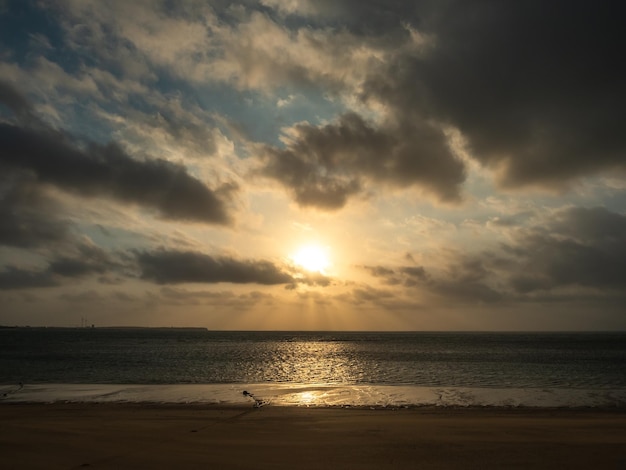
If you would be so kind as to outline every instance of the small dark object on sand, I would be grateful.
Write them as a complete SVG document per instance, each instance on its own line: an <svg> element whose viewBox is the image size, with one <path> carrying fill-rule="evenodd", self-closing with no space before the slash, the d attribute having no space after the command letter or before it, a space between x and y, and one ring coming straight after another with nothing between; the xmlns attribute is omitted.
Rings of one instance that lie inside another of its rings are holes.
<svg viewBox="0 0 626 470"><path fill-rule="evenodd" d="M11 394L15 393L23 389L24 385L22 382L19 382L17 389L11 390L6 392L1 395L2 398L6 398L7 397Z"/></svg>
<svg viewBox="0 0 626 470"><path fill-rule="evenodd" d="M254 408L258 408L268 403L267 401L260 399L256 397L251 393L247 391L243 390L243 395L252 398L254 401Z"/></svg>

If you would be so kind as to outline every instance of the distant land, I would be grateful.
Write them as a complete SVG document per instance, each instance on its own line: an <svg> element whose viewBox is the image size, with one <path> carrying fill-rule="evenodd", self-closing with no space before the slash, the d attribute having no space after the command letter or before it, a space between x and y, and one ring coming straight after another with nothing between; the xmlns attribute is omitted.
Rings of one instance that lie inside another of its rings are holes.
<svg viewBox="0 0 626 470"><path fill-rule="evenodd" d="M36 329L96 329L119 330L172 330L195 331L208 331L208 328L202 327L178 327L170 326L172 327L158 326L153 327L151 326L92 326L94 325L86 326L28 326L30 325L22 326L16 326L0 325L0 329L17 329L21 328Z"/></svg>

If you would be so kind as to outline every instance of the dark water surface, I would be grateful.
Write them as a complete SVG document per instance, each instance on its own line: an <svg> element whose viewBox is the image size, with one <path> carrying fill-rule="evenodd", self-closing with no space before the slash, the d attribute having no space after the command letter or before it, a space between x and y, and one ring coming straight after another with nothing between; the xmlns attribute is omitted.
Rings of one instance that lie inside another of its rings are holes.
<svg viewBox="0 0 626 470"><path fill-rule="evenodd" d="M214 332L201 329L3 328L0 332L0 383L182 384L277 383L354 384L516 388L538 387L559 388L626 388L626 333L360 333L300 332Z"/></svg>

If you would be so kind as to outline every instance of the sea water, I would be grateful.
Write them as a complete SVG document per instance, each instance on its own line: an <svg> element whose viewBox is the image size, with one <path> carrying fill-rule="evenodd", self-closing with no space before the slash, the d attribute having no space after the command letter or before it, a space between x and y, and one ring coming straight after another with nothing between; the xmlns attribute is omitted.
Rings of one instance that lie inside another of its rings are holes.
<svg viewBox="0 0 626 470"><path fill-rule="evenodd" d="M0 335L0 397L3 401L109 401L243 404L252 402L244 390L263 400L278 405L335 406L455 406L626 407L626 333L427 333L299 332L216 332L203 329L148 328L1 328Z"/></svg>

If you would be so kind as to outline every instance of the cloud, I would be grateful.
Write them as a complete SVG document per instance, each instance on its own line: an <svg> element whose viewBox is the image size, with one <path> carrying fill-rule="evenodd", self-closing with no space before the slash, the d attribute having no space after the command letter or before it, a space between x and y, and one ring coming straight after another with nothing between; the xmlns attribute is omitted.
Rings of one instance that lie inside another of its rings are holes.
<svg viewBox="0 0 626 470"><path fill-rule="evenodd" d="M479 303L491 303L505 300L507 292L502 290L502 286L498 282L498 273L494 265L494 257L489 253L483 253L481 257L471 256L461 256L447 267L445 274L433 279L428 279L427 286L429 290L445 299L456 301ZM412 282L405 285L424 285L417 282ZM420 275L416 278L420 280L426 279Z"/></svg>
<svg viewBox="0 0 626 470"><path fill-rule="evenodd" d="M375 277L384 277L389 276L395 274L394 270L383 266L377 265L379 266L363 266L363 268L370 272L371 275Z"/></svg>
<svg viewBox="0 0 626 470"><path fill-rule="evenodd" d="M172 6L165 3L117 2L104 6L96 2L64 2L52 11L61 12L69 44L77 50L83 47L129 74L136 63L154 71L165 69L192 82L224 82L242 89L269 91L302 86L338 96L348 105L382 114L379 124L366 130L370 138L383 136L390 139L374 160L378 171L371 171L372 155L362 148L340 158L337 150L357 129L343 118L331 126L302 125L291 128L297 134L286 148L270 148L266 174L287 186L299 204L334 210L375 183L405 187L416 185L443 201L458 201L465 176L465 166L451 153L445 131L458 128L473 158L494 170L500 184L507 187L540 186L558 188L593 173L625 168L621 110L626 106L625 80L618 58L623 36L620 20L603 3L570 5L560 2L549 7L535 0L508 6L496 1L396 2L361 1L325 2L266 0L263 7L247 3L227 9L223 3L205 7L193 2ZM321 150L342 161L331 167L315 153ZM127 58L121 66L115 56ZM180 132L176 125L168 131Z"/></svg>
<svg viewBox="0 0 626 470"><path fill-rule="evenodd" d="M96 246L89 240L74 239L68 238L67 243L58 246L65 252L61 254L55 254L47 263L45 268L33 268L27 269L10 265L4 267L0 274L0 289L19 289L41 287L57 287L70 280L74 282L93 275L101 275L100 282L106 283L106 275L110 273L123 273L127 269L131 269L124 257L117 257Z"/></svg>
<svg viewBox="0 0 626 470"><path fill-rule="evenodd" d="M289 266L289 271L293 278L293 282L285 286L287 290L296 290L300 284L314 286L327 287L333 285L333 278L330 277L321 273L310 272L293 266Z"/></svg>
<svg viewBox="0 0 626 470"><path fill-rule="evenodd" d="M110 255L100 248L90 243L82 243L75 247L75 254L56 257L50 263L48 269L51 273L69 278L75 278L82 277L93 274L104 274L113 269L121 267L120 263L116 262L111 259Z"/></svg>
<svg viewBox="0 0 626 470"><path fill-rule="evenodd" d="M132 89L123 88L127 82L117 84L108 78L109 73L93 69L89 73L96 79L106 98L102 100L103 107L97 110L98 117L106 123L116 128L116 136L127 141L127 145L147 153L158 153L158 155L173 156L178 159L187 159L214 157L219 154L220 146L226 140L214 123L214 116L210 113L180 94L160 94L155 90L147 91L139 90L133 91L132 98L136 105L128 106L126 94L130 94ZM119 109L109 110L112 100L118 101ZM211 168L217 167L217 158L211 161Z"/></svg>
<svg viewBox="0 0 626 470"><path fill-rule="evenodd" d="M0 245L10 246L22 248L32 248L40 246L58 244L65 240L70 238L70 223L57 215L61 211L31 175L15 173L10 175L4 174L0 177Z"/></svg>
<svg viewBox="0 0 626 470"><path fill-rule="evenodd" d="M262 260L238 260L230 257L222 256L215 257L201 253L188 251L158 250L150 252L145 251L137 253L137 259L141 273L143 279L162 284L191 283L217 283L224 282L240 284L246 284L253 283L266 285L287 284L295 281L290 275L271 262Z"/></svg>
<svg viewBox="0 0 626 470"><path fill-rule="evenodd" d="M94 290L87 290L82 292L74 293L64 293L59 296L60 299L73 303L88 303L92 304L95 302L99 303L104 301L105 299L100 293Z"/></svg>
<svg viewBox="0 0 626 470"><path fill-rule="evenodd" d="M12 111L16 116L22 120L28 120L33 118L33 111L32 107L26 98L21 94L12 86L4 81L0 80L0 104L2 104Z"/></svg>
<svg viewBox="0 0 626 470"><path fill-rule="evenodd" d="M436 134L450 128L460 130L470 156L493 170L499 185L510 188L537 186L552 189L563 189L578 179L602 172L626 170L626 144L623 138L622 111L626 105L625 76L618 58L625 37L619 18L606 5L578 3L574 5L559 2L546 9L544 2L532 1L510 5L495 1L479 2L454 0L449 2L391 2L383 6L376 1L344 2L336 6L302 1L283 4L271 1L266 3L284 13L303 15L329 38L335 31L323 27L341 18L346 45L364 44L376 59L363 69L356 60L357 75L346 73L338 89L376 110L385 110L385 130L396 129L394 135L402 137L410 150L404 160L406 180L382 176L390 182L424 186L430 178L433 182L427 189L443 200L458 198L458 187L463 181L463 169L447 152L445 139ZM321 63L307 65L307 74L322 73ZM395 166L391 150L379 157L380 161ZM419 176L425 163L436 167L430 175ZM334 176L333 169L320 164L319 171ZM284 175L282 180L288 188L294 182ZM307 136L302 136L300 150L308 144ZM300 159L310 163L313 159L306 153ZM424 145L424 136L431 136L430 145ZM357 57L359 48L354 46L352 53ZM409 142L415 131L419 136ZM333 57L333 49L324 52Z"/></svg>
<svg viewBox="0 0 626 470"><path fill-rule="evenodd" d="M319 127L304 123L296 125L287 131L287 146L283 149L268 146L264 148L265 163L262 173L283 183L292 193L296 201L302 206L311 206L329 210L342 208L350 197L360 192L371 183L380 183L387 186L404 187L415 185L432 193L439 199L447 202L460 200L460 185L465 177L464 166L451 152L447 145L444 133L423 123L415 122L409 125L375 127L353 112L341 116L337 123Z"/></svg>
<svg viewBox="0 0 626 470"><path fill-rule="evenodd" d="M379 2L343 2L337 6L300 1L284 4L265 2L283 13L308 16L318 33L331 43L340 35L326 26L341 17L346 48L360 58L358 44L370 51L370 62L363 68L359 58L352 62L357 72L343 74L334 89L384 114L380 128L367 130L367 138L383 135L391 139L369 152L363 147L338 155L342 145L358 132L343 120L332 126L296 126L291 130L297 136L283 149L272 149L266 173L284 183L299 204L335 209L366 187L365 181L406 187L412 184L423 188L442 200L459 200L459 188L464 180L464 166L451 155L444 132L450 128L459 130L471 157L493 170L499 184L508 188L534 186L560 190L578 179L601 172L626 169L626 145L621 124L626 101L625 77L619 59L625 33L617 15L603 4L555 4L546 9L544 2L532 1L510 5L495 1L480 2L454 1L446 2L395 2L381 6ZM340 53L322 48L326 61L306 62L302 76L335 76L330 64ZM288 68L291 62L273 64L275 75ZM368 164L376 152L376 173Z"/></svg>
<svg viewBox="0 0 626 470"><path fill-rule="evenodd" d="M127 148L138 149L144 153L153 153L180 158L214 156L219 149L219 143L225 139L214 125L214 114L201 108L193 98L178 91L166 91L155 88L149 79L144 81L120 75L93 65L83 65L78 71L74 71L64 63L65 68L43 57L38 57L34 60L21 65L0 63L0 75L6 75L6 80L20 85L20 89L37 98L37 111L43 118L59 127L67 125L78 117L88 121L82 124L103 139L104 131L112 128L117 140L124 139ZM8 84L0 84L0 102L5 99L8 107L16 113L20 112L20 122L26 122L25 118L36 119L31 105ZM82 102L88 102L89 112L75 108ZM12 103L13 98L20 99L23 103Z"/></svg>
<svg viewBox="0 0 626 470"><path fill-rule="evenodd" d="M591 208L573 207L554 212L536 221L536 226L514 228L511 232L512 241L500 245L500 249L475 253L466 253L447 250L438 254L425 266L363 266L371 275L387 285L397 286L408 291L434 294L447 301L494 302L541 300L552 298L562 300L602 296L608 299L626 288L626 216L611 212L604 208Z"/></svg>
<svg viewBox="0 0 626 470"><path fill-rule="evenodd" d="M323 23L295 27L280 23L267 12L246 4L236 9L198 10L188 4L172 9L161 4L146 9L146 5L117 3L105 9L93 1L82 5L66 1L64 13L69 18L80 19L90 33L75 44L89 44L99 55L110 57L100 44L132 44L135 55L157 67L166 67L174 74L182 74L188 80L203 82L225 82L241 89L259 90L270 93L283 87L303 86L354 101L366 79L398 53L413 53L422 46L423 39L409 31L400 15L390 38L381 32L371 37ZM280 182L289 190L298 204L328 210L340 209L353 197L371 191L373 185L404 188L416 186L443 202L458 202L465 175L464 164L452 153L442 127L416 114L401 115L391 108L388 116L375 126L353 112L347 112L334 124L321 127L301 123L289 129L290 144L283 148L266 146L261 153L266 160L262 173ZM176 138L183 136L180 126L173 126L167 115L162 115L160 126ZM325 4L320 7L320 12L344 15L347 9ZM286 11L316 11L313 5L301 3ZM391 27L393 8L385 8L386 24ZM183 132L206 136L185 124ZM366 5L357 9L374 14L377 10ZM73 30L67 25L66 29L71 36Z"/></svg>
<svg viewBox="0 0 626 470"><path fill-rule="evenodd" d="M537 291L547 291L558 288L579 286L605 291L625 289L626 285L626 216L614 213L602 208L570 208L557 214L555 220L546 226L535 229L521 235L512 250L519 260L519 269L511 275L511 284L517 293L531 293Z"/></svg>
<svg viewBox="0 0 626 470"><path fill-rule="evenodd" d="M608 248L612 248L610 245L620 246L622 242L626 240L626 217L622 214L612 212L603 207L588 208L578 207L573 207L560 212L552 223L552 228L556 233L570 237L582 243L593 244L597 245L600 244L604 245Z"/></svg>
<svg viewBox="0 0 626 470"><path fill-rule="evenodd" d="M273 295L256 291L252 291L244 294L236 294L231 291L195 291L167 286L160 289L158 294L163 304L187 306L192 305L206 305L217 306L221 308L242 309L257 308L260 304L272 304L275 300Z"/></svg>
<svg viewBox="0 0 626 470"><path fill-rule="evenodd" d="M400 272L408 277L408 279L405 283L409 285L420 282L425 282L428 278L426 270L421 266L406 266L399 269Z"/></svg>
<svg viewBox="0 0 626 470"><path fill-rule="evenodd" d="M501 300L504 296L490 285L492 272L485 267L483 260L469 257L459 257L444 268L441 273L436 273L434 269L428 270L422 266L402 266L394 268L381 266L363 266L373 276L382 279L384 284L392 286L401 286L409 292L419 291L440 296L448 301L481 302L493 302Z"/></svg>
<svg viewBox="0 0 626 470"><path fill-rule="evenodd" d="M538 186L561 189L577 179L603 171L626 170L626 145L621 124L626 100L619 49L624 37L620 21L602 4L556 4L547 9L542 2L526 2L511 6L496 2L451 2L441 3L389 4L382 11L378 2L346 3L334 9L322 4L315 12L345 17L345 11L357 12L361 24L347 23L352 43L368 31L367 45L377 40L378 50L376 65L367 68L361 80L344 81L342 91L359 97L363 103L386 111L380 131L390 139L376 150L355 149L356 156L338 156L338 146L348 141L354 128L343 122L320 128L298 125L292 130L296 137L285 149L274 149L266 172L286 185L300 204L336 208L366 185L362 180L405 187L415 183L442 200L459 200L459 188L464 180L464 167L450 152L444 132L448 126L460 130L470 156L494 171L500 185L508 187ZM300 2L283 11L304 14L313 12L309 2ZM378 172L369 173L371 156L377 153ZM403 144L402 152L393 142ZM369 131L368 137L382 134Z"/></svg>
<svg viewBox="0 0 626 470"><path fill-rule="evenodd" d="M474 159L496 170L501 185L512 187L535 185L559 187L586 175L618 168L624 171L626 146L621 125L626 98L626 91L622 85L625 78L618 56L624 41L623 29L618 17L605 4L569 3L558 2L545 9L544 2L532 1L511 5L496 1L480 2L452 1L418 6L415 16L405 18L421 28L419 32L434 38L428 51L420 57L397 53L381 72L371 74L364 85L364 97L392 107L395 112L406 116L417 115L451 125L460 130Z"/></svg>
<svg viewBox="0 0 626 470"><path fill-rule="evenodd" d="M105 145L92 143L82 148L66 134L40 126L31 128L0 121L0 140L4 149L0 155L0 164L14 170L29 171L36 175L39 182L52 184L66 191L88 197L105 197L154 209L164 218L227 225L231 220L225 200L235 188L231 184L213 190L187 172L186 167L161 159L149 159L139 160L131 157L119 145L112 143ZM11 94L4 93L0 98L8 96L7 102L19 112L26 105Z"/></svg>
<svg viewBox="0 0 626 470"><path fill-rule="evenodd" d="M63 291L80 300L82 291L98 293L104 310L115 290L157 289L123 308L128 312L164 305L163 316L183 305L216 305L239 312L251 305L260 316L306 298L322 306L353 302L365 328L368 318L394 312L413 329L421 316L440 317L439 327L512 327L522 317L541 328L539 312L567 312L566 329L576 310L594 323L602 315L622 325L626 236L623 183L626 149L623 128L626 93L620 55L625 35L619 18L602 3L525 1L512 4L488 0L405 1L351 0L172 1L164 0L60 0L5 6L14 31L0 31L0 146L0 287L18 310L54 311ZM337 246L345 245L352 231L364 235L361 248L347 245L336 261L336 272L355 278L339 279L309 272L278 258L255 258L255 250L277 250L284 238L326 237ZM306 221L293 205L335 212L355 202L360 206L337 219L327 214L311 214ZM535 188L549 189L552 196L533 200L497 190ZM236 211L248 211L237 233L226 233ZM39 305L19 306L20 299L46 288ZM262 185L280 186L294 203L290 204ZM285 230L293 221L311 227L289 235ZM422 199L448 205L443 212ZM222 292L219 285L230 284L234 292ZM227 253L252 253L248 259Z"/></svg>
<svg viewBox="0 0 626 470"><path fill-rule="evenodd" d="M267 92L282 87L303 87L307 89L323 88L326 93L337 94L347 86L356 86L366 73L367 68L375 66L379 58L381 45L375 40L371 41L365 36L358 36L334 25L312 24L307 20L305 25L300 22L291 25L278 21L270 15L250 8L232 24L217 22L211 26L212 45L221 52L217 58L208 61L204 69L205 79L226 81L241 89L253 89Z"/></svg>
<svg viewBox="0 0 626 470"><path fill-rule="evenodd" d="M163 300L168 303L184 305L187 304L221 304L233 301L231 300L237 296L231 291L192 291L185 289L166 286L161 288L159 293Z"/></svg>
<svg viewBox="0 0 626 470"><path fill-rule="evenodd" d="M105 6L96 1L87 0L83 1L63 0L43 7L58 15L65 30L65 46L76 51L95 53L111 68L123 68L126 72L138 77L154 77L149 64L170 68L172 74L187 73L193 70L193 65L208 52L210 43L205 24L210 21L210 6L191 5L187 3L166 8L165 2L136 2L112 1Z"/></svg>
<svg viewBox="0 0 626 470"><path fill-rule="evenodd" d="M0 273L0 289L4 290L19 289L25 289L45 287L55 287L59 284L50 271L28 270L12 266L7 266Z"/></svg>
<svg viewBox="0 0 626 470"><path fill-rule="evenodd" d="M365 302L379 302L384 299L394 299L394 293L388 290L377 289L369 286L363 286L354 289L351 294L352 298L350 299L357 304Z"/></svg>
<svg viewBox="0 0 626 470"><path fill-rule="evenodd" d="M127 146L140 149L145 153L156 152L160 155L174 155L178 158L196 156L214 156L218 149L217 139L224 139L212 123L212 115L201 108L186 96L179 92L162 93L147 80L143 82L138 79L122 76L92 65L84 65L76 72L65 64L66 69L42 56L19 66L0 62L0 75L6 75L6 79L13 83L19 83L21 88L38 98L37 109L50 122L64 125L76 118L77 110L72 106L89 99L91 117L79 112L81 118L87 117L89 126L102 135L102 128L113 127L117 138L125 139ZM20 122L25 122L25 118L36 119L31 104L9 84L3 82L0 86L0 103L4 99L10 109L20 117Z"/></svg>

